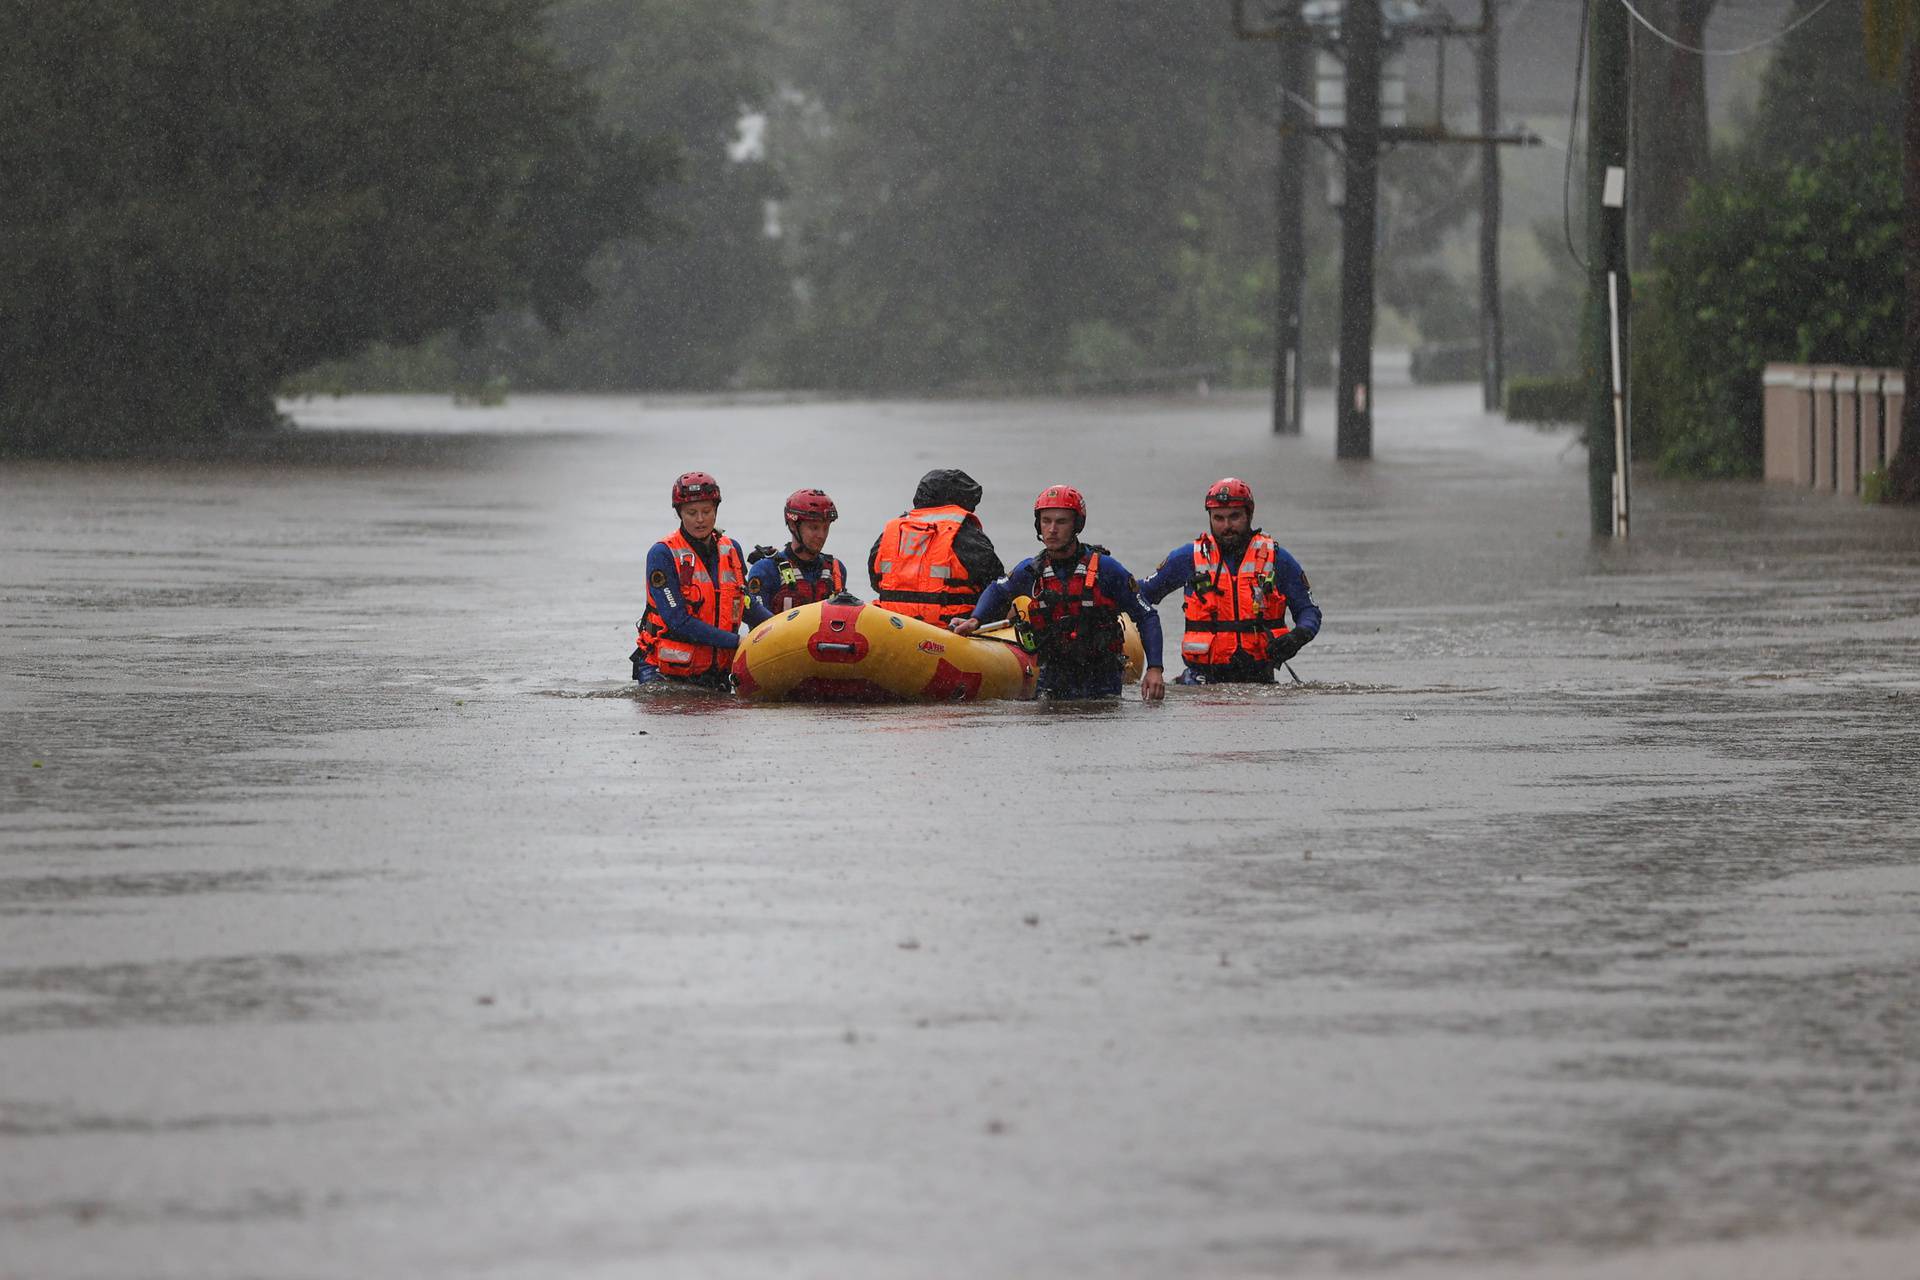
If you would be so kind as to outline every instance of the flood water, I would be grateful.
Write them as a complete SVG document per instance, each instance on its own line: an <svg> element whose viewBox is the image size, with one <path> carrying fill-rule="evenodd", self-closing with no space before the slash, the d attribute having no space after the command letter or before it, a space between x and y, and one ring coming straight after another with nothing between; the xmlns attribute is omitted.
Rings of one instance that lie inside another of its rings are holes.
<svg viewBox="0 0 1920 1280"><path fill-rule="evenodd" d="M288 456L222 464L9 465L0 488L0 1277L1308 1276L1627 1264L1662 1276L1703 1243L1806 1261L1781 1275L1920 1275L1914 1262L1843 1273L1819 1261L1849 1242L1920 1242L1920 515L1747 484L1643 483L1630 544L1590 541L1581 448L1477 412L1478 388L1382 390L1375 462L1336 463L1324 400L1301 440L1270 437L1261 397L903 403L531 398L476 410L422 398L293 405L306 430ZM827 487L842 513L831 547L853 564L931 466L965 466L987 487L981 514L1009 563L1032 550L1030 495L1056 481L1090 494L1089 534L1143 576L1200 528L1205 483L1235 473L1257 488L1260 523L1303 562L1328 621L1283 687L1170 690L1165 704L817 708L633 693L626 672L646 547L671 528L670 478L698 466L723 482L722 524L745 543L774 540L787 490Z"/></svg>

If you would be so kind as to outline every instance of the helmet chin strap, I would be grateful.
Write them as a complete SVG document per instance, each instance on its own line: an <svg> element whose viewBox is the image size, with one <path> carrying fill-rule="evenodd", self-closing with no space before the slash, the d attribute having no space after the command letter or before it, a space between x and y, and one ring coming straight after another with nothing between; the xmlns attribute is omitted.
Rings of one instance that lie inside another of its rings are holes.
<svg viewBox="0 0 1920 1280"><path fill-rule="evenodd" d="M1075 558L1081 544L1076 533L1072 538L1067 546L1057 553L1053 548L1046 547L1042 538L1044 552L1049 557L1063 560Z"/></svg>

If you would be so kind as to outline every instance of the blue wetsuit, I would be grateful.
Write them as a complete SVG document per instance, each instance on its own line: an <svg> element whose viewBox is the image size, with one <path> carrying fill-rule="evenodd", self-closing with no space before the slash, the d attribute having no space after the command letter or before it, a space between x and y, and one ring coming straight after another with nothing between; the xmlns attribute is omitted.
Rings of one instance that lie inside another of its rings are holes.
<svg viewBox="0 0 1920 1280"><path fill-rule="evenodd" d="M1285 596L1293 628L1310 641L1322 626L1322 612L1312 599L1308 579L1295 557L1276 544L1274 563L1275 585ZM1140 595L1153 606L1175 590L1191 595L1194 572L1193 543L1186 543L1170 552L1150 579L1140 585ZM1178 682L1185 684L1216 682L1272 682L1274 665L1269 661L1259 662L1236 653L1233 663L1218 666L1188 662ZM1231 554L1221 547L1222 567L1228 575L1237 572L1243 552Z"/></svg>
<svg viewBox="0 0 1920 1280"><path fill-rule="evenodd" d="M1158 614L1142 601L1136 580L1118 560L1102 552L1096 576L1099 589L1137 623L1148 667L1162 667L1163 634ZM1088 666L1042 661L1037 686L1041 693L1063 699L1119 696L1124 683L1121 661ZM1006 617L1016 596L1034 594L1037 556L1020 561L1007 575L989 584L971 615L985 624Z"/></svg>
<svg viewBox="0 0 1920 1280"><path fill-rule="evenodd" d="M828 572L829 566L839 566L838 577L844 588L848 580L845 565L829 554L823 552L810 563L792 557L788 558L804 587L800 603L811 603L831 596L834 576ZM756 559L748 569L747 589L754 603L768 610L782 610L780 552Z"/></svg>
<svg viewBox="0 0 1920 1280"><path fill-rule="evenodd" d="M663 540L650 547L646 562L649 600L666 625L668 633L683 640L722 649L735 649L739 643L739 633L719 628L689 613L680 599L680 579L672 551ZM704 544L689 539L704 564L710 580L718 584L720 578L718 536L714 536ZM636 654L633 660L633 678L642 683L673 679ZM768 610L750 595L746 599L744 617L749 628L772 618ZM727 682L728 674L718 671L690 678L688 682L724 686Z"/></svg>

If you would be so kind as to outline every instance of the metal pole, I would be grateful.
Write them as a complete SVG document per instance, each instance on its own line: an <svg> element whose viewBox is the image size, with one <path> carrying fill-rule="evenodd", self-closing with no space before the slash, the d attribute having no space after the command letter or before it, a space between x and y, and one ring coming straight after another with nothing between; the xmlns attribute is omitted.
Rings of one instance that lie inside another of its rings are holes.
<svg viewBox="0 0 1920 1280"><path fill-rule="evenodd" d="M1630 465L1624 396L1624 383L1621 353L1621 314L1619 294L1619 272L1608 272L1610 360L1615 466L1614 471L1612 533L1619 538L1628 537L1630 504Z"/></svg>
<svg viewBox="0 0 1920 1280"><path fill-rule="evenodd" d="M1483 407L1490 413L1502 408L1504 387L1503 340L1499 251L1502 210L1499 144L1490 140L1481 147L1480 286L1480 324ZM1479 119L1482 136L1491 139L1499 129L1499 33L1496 0L1482 0L1482 34L1479 53Z"/></svg>
<svg viewBox="0 0 1920 1280"><path fill-rule="evenodd" d="M1337 400L1336 455L1342 459L1366 459L1372 456L1372 332L1375 318L1374 265L1380 119L1380 70L1384 25L1379 0L1347 0L1342 13L1342 38L1345 46L1344 207L1343 211L1340 349Z"/></svg>
<svg viewBox="0 0 1920 1280"><path fill-rule="evenodd" d="M1281 102L1276 193L1276 341L1273 383L1273 433L1295 435L1302 431L1303 337L1301 318L1306 266L1304 243L1304 200L1309 126L1313 123L1301 104L1311 100L1311 47L1305 31L1288 33L1278 41Z"/></svg>

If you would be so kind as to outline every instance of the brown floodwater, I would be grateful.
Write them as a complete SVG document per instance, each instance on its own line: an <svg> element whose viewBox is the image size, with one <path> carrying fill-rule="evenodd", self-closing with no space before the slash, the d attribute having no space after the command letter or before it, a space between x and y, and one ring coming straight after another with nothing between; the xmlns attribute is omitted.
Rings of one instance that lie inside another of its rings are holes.
<svg viewBox="0 0 1920 1280"><path fill-rule="evenodd" d="M1630 544L1588 538L1581 448L1477 412L1477 388L1384 388L1373 463L1336 463L1324 399L1301 440L1270 437L1260 397L898 403L519 396L496 410L397 397L297 404L298 436L230 463L10 464L0 489L0 1277L1249 1276L1582 1259L1698 1242L1920 1233L1920 515L1761 486L1643 481ZM1056 481L1088 491L1092 536L1143 576L1199 528L1205 483L1237 473L1260 493L1259 522L1303 561L1328 621L1286 686L1171 690L1164 705L759 706L697 693L637 697L626 677L646 547L670 529L669 480L695 466L719 475L730 533L772 542L789 489L826 487L843 513L830 546L853 564L931 466L965 466L987 487L981 514L1009 562L1031 550L1030 495Z"/></svg>

